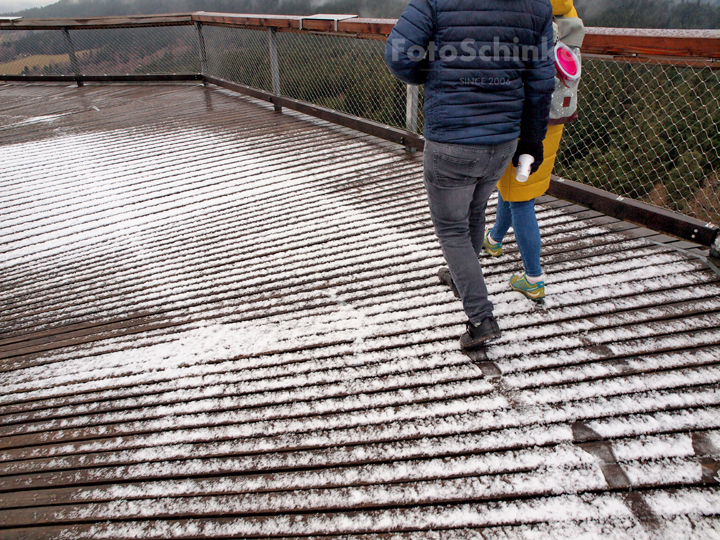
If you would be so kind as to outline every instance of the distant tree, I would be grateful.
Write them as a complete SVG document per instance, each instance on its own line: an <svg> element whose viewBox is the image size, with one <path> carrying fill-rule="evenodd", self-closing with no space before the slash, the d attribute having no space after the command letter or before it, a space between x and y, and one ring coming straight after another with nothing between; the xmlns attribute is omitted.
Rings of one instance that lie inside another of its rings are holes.
<svg viewBox="0 0 720 540"><path fill-rule="evenodd" d="M720 3L714 4L699 0L678 2L677 0L624 0L620 2L598 2L598 0L575 0L575 4L580 14L587 26L644 28L705 29L713 29L720 28Z"/></svg>
<svg viewBox="0 0 720 540"><path fill-rule="evenodd" d="M667 66L593 61L584 63L583 87L580 94L580 120L567 128L560 154L558 174L623 195L656 203L686 213L692 213L697 193L709 189L717 192L717 174L720 168L720 108L715 106L720 78L714 70ZM720 207L704 213L704 219L720 219Z"/></svg>
<svg viewBox="0 0 720 540"><path fill-rule="evenodd" d="M313 0L79 0L61 0L46 7L30 9L17 13L25 17L79 17L203 11L300 15L308 15L322 12L327 13L346 13L369 17L397 18L407 5L409 0L330 0L324 3L319 3Z"/></svg>

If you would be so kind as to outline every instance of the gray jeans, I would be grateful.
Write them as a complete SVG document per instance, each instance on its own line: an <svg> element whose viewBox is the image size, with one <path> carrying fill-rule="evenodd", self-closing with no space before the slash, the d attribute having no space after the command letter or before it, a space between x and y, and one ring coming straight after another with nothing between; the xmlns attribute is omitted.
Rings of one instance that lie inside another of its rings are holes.
<svg viewBox="0 0 720 540"><path fill-rule="evenodd" d="M517 140L495 146L458 145L426 141L424 153L424 174L431 216L442 250L455 284L462 299L464 310L471 322L478 324L493 314L493 306L490 300L478 257L482 248L485 229L485 213L488 200L515 153Z"/></svg>

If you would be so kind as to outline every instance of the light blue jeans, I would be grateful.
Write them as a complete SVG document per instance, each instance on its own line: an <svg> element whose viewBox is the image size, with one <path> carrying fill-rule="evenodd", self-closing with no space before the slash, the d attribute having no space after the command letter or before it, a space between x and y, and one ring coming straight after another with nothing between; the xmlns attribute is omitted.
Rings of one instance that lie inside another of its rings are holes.
<svg viewBox="0 0 720 540"><path fill-rule="evenodd" d="M540 277L542 273L540 261L541 243L541 237L535 211L535 200L520 202L506 202L499 193L495 225L489 234L495 242L501 242L509 229L512 225L526 274L530 277Z"/></svg>
<svg viewBox="0 0 720 540"><path fill-rule="evenodd" d="M478 258L483 244L487 201L514 154L517 144L516 140L495 146L462 145L439 143L426 140L424 152L425 187L427 191L431 217L446 261L463 303L464 311L472 323L478 324L493 314L493 304L488 298L488 292Z"/></svg>

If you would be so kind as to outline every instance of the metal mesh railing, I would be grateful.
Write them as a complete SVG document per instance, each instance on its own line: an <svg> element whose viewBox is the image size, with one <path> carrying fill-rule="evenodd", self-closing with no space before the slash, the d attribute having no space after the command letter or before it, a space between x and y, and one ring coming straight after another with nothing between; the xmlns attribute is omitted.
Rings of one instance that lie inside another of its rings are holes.
<svg viewBox="0 0 720 540"><path fill-rule="evenodd" d="M199 45L193 26L145 26L134 28L108 29L81 29L64 32L60 30L26 31L0 31L0 75L72 75L77 71L84 75L101 75L195 73L200 71ZM75 56L78 65L75 70L72 64L71 55Z"/></svg>
<svg viewBox="0 0 720 540"><path fill-rule="evenodd" d="M193 26L169 26L147 27L135 28L79 30L70 33L80 66L81 73L85 75L104 75L144 73L150 74L195 73L200 72L200 62L198 42Z"/></svg>
<svg viewBox="0 0 720 540"><path fill-rule="evenodd" d="M198 25L188 22L181 26L149 26L115 29L72 29L64 35L63 31L0 30L0 75L66 75L75 73L67 46L73 49L76 70L85 75L126 74L203 73L396 127L412 126L407 114L407 88L390 75L384 63L384 41L341 35L277 32L270 30L209 23ZM556 174L624 196L644 201L707 221L720 222L720 70L694 66L678 60L671 64L631 62L585 56L580 92L579 121L567 126L556 166ZM417 132L423 130L422 93L420 88Z"/></svg>
<svg viewBox="0 0 720 540"><path fill-rule="evenodd" d="M41 31L26 30L22 31L0 31L0 75L70 75L72 71L69 54L61 32L53 30Z"/></svg>
<svg viewBox="0 0 720 540"><path fill-rule="evenodd" d="M406 87L389 74L384 61L384 42L372 40L362 40L344 37L284 33L278 35L278 52L280 60L280 77L282 93L290 97L393 126L405 126L405 115Z"/></svg>
<svg viewBox="0 0 720 540"><path fill-rule="evenodd" d="M272 91L268 31L256 30L219 26L204 25L202 31L207 52L208 74L220 78L267 91Z"/></svg>
<svg viewBox="0 0 720 540"><path fill-rule="evenodd" d="M585 58L579 100L580 120L567 126L555 171L563 177L594 186L619 195L644 201L707 221L720 222L720 82L720 71L686 64L634 63Z"/></svg>

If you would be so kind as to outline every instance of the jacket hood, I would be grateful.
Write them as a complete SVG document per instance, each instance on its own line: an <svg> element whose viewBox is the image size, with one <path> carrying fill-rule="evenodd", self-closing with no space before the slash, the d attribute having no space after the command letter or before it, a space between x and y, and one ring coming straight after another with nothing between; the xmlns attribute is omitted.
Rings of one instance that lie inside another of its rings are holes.
<svg viewBox="0 0 720 540"><path fill-rule="evenodd" d="M573 8L573 0L551 0L553 11L553 16L563 16L568 15Z"/></svg>

